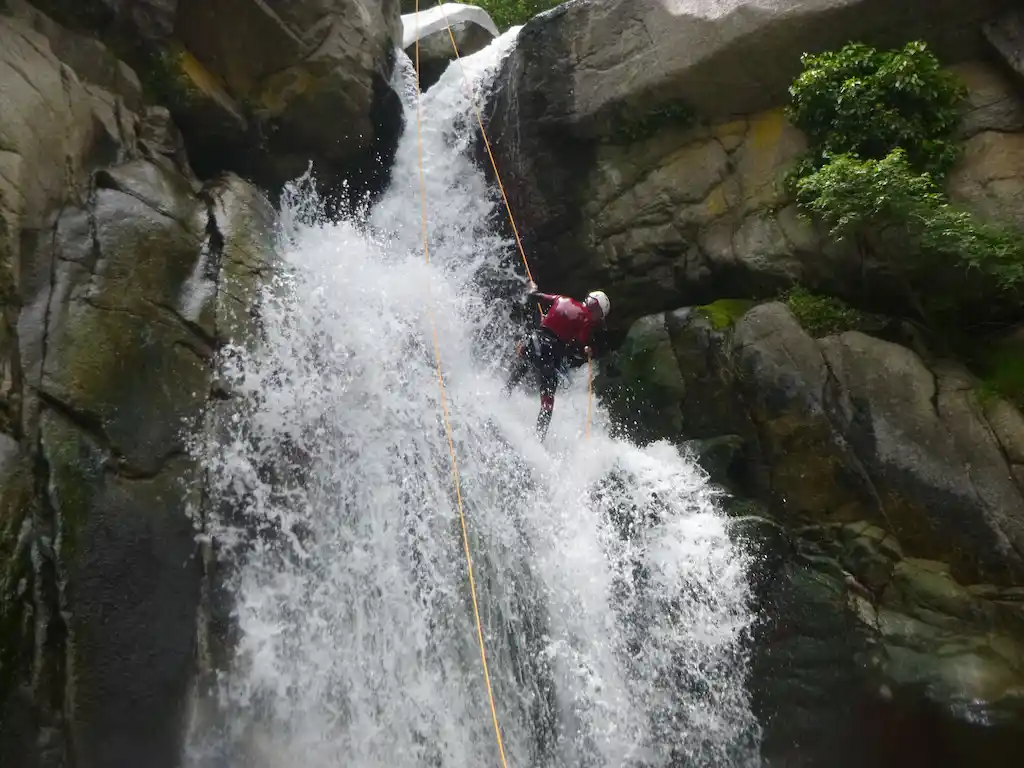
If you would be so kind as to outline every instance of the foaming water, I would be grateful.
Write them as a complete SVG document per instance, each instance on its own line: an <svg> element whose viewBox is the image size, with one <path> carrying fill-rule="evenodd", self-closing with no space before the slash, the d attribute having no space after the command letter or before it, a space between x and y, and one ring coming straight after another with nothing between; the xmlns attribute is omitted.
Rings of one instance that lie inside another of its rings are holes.
<svg viewBox="0 0 1024 768"><path fill-rule="evenodd" d="M588 441L586 368L559 392L547 442L539 444L533 431L539 401L534 391L500 394L510 345L509 305L491 298L495 283L513 284L516 253L490 226L501 200L469 158L475 117L458 62L422 99L422 134L431 263L423 259L415 104L409 61L401 53L397 82L406 102L407 129L398 150L390 191L373 209L340 222L325 221L307 178L294 184L282 205L281 267L265 294L259 343L223 354L223 377L234 398L212 409L198 452L207 469L207 534L217 542L236 627L234 655L194 714L187 761L194 768L498 765L497 747L483 681L435 365L431 311L436 325L496 706L510 766L755 765L759 735L744 692L744 633L750 622L745 555L732 544L702 473L667 444L638 448L610 437L604 412L596 403ZM462 63L478 97L515 41L516 28Z"/></svg>

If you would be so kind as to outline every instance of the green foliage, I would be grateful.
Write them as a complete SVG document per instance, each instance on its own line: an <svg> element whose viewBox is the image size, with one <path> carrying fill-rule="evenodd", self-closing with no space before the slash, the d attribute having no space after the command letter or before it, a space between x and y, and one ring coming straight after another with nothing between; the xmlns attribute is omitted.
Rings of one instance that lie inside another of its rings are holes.
<svg viewBox="0 0 1024 768"><path fill-rule="evenodd" d="M819 170L796 181L797 199L801 205L819 215L830 227L831 234L839 238L864 232L898 229L909 249L908 256L925 255L931 258L939 257L991 274L1002 288L1011 289L1024 282L1024 238L1010 229L977 221L971 214L953 207L928 174L914 172L903 149L896 149L880 160L863 160L851 155L839 155Z"/></svg>
<svg viewBox="0 0 1024 768"><path fill-rule="evenodd" d="M858 330L866 325L866 316L836 298L814 294L799 285L792 288L781 297L806 331L815 338L832 335L852 330Z"/></svg>
<svg viewBox="0 0 1024 768"><path fill-rule="evenodd" d="M820 168L834 155L851 154L864 159L880 160L897 148L903 148L913 169L943 178L958 157L958 146L950 139L959 122L959 108L967 91L953 75L941 69L940 64L923 42L910 42L902 50L881 52L859 43L848 44L839 51L802 56L803 71L790 88L792 100L787 116L807 135L812 151L812 161Z"/></svg>
<svg viewBox="0 0 1024 768"><path fill-rule="evenodd" d="M956 159L959 149L953 139L964 89L939 63L922 42L912 42L899 51L879 52L860 44L849 44L839 51L801 57L805 69L791 87L790 119L809 136L809 152L791 173L788 182L800 205L826 222L835 238L852 237L861 243L879 235L894 235L905 249L899 259L901 269L929 267L935 258L989 274L1006 291L1024 284L1024 237L1010 229L986 223L951 205L939 185Z"/></svg>
<svg viewBox="0 0 1024 768"><path fill-rule="evenodd" d="M504 30L517 25L524 24L536 15L540 13L560 5L562 0L466 0L466 4L478 6L486 10L499 28Z"/></svg>
<svg viewBox="0 0 1024 768"><path fill-rule="evenodd" d="M144 65L139 68L139 76L148 99L173 110L187 108L196 98L195 88L184 72L182 64L184 50L179 46L174 46L145 54Z"/></svg>

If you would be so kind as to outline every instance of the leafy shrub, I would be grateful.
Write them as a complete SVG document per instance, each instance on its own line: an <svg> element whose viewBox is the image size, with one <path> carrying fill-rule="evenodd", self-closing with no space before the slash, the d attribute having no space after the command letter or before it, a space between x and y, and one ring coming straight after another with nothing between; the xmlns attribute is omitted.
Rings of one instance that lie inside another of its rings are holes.
<svg viewBox="0 0 1024 768"><path fill-rule="evenodd" d="M809 151L788 179L800 205L826 222L836 238L851 237L861 243L869 236L884 232L897 234L906 247L904 266L927 264L929 259L939 258L990 274L1003 289L1012 290L1024 283L1024 237L1010 229L985 223L951 205L939 185L957 158L960 147L952 140L965 90L920 42L912 42L899 51L880 52L855 42L836 52L802 56L804 70L791 87L790 120L808 135Z"/></svg>
<svg viewBox="0 0 1024 768"><path fill-rule="evenodd" d="M143 64L138 71L141 82L148 99L156 103L164 105L173 110L188 108L200 95L184 71L185 53L184 48L177 44L172 44L166 48L149 51L144 55Z"/></svg>
<svg viewBox="0 0 1024 768"><path fill-rule="evenodd" d="M467 4L475 5L484 9L488 12L495 24L502 30L525 23L537 14L555 7L561 4L561 0L465 0Z"/></svg>
<svg viewBox="0 0 1024 768"><path fill-rule="evenodd" d="M942 257L991 274L1004 289L1011 289L1024 281L1024 238L1012 230L978 221L969 213L953 207L927 173L916 173L911 167L904 150L897 148L880 160L865 160L849 155L840 155L818 170L796 181L798 202L821 217L830 227L831 235L838 237L898 227L911 250L918 253Z"/></svg>
<svg viewBox="0 0 1024 768"><path fill-rule="evenodd" d="M959 122L959 108L967 91L953 75L943 70L923 42L911 42L899 51L880 52L859 43L847 44L840 51L801 56L804 70L790 88L792 102L788 110L790 120L807 135L816 166L824 165L832 155L849 154L865 159L881 160L896 148L904 149L911 168L931 174L936 179L944 177L957 158L960 148L950 139Z"/></svg>

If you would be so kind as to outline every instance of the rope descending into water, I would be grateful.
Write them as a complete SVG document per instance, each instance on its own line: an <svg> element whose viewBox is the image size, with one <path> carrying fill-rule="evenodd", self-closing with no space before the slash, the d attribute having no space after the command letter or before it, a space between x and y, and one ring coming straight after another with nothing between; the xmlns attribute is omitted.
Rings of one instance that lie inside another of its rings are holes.
<svg viewBox="0 0 1024 768"><path fill-rule="evenodd" d="M438 5L444 18L449 37L473 107L481 133L499 188L525 269L527 277L530 281L534 282L526 254L521 241L518 230L484 126L480 110L469 80L464 68L452 28L442 2ZM591 359L588 354L588 405L586 431L587 440L590 435L592 388L593 377ZM417 36L417 93L419 93L418 78L418 33ZM538 302L538 309L543 317L544 313Z"/></svg>
<svg viewBox="0 0 1024 768"><path fill-rule="evenodd" d="M451 458L452 469L465 554L484 677L502 767L508 768L490 680L483 634L477 599L475 582L460 485L458 468L445 392L436 326L432 304L428 300L428 308L431 325L443 416ZM421 128L421 109L419 45L418 24L419 0L416 0L416 40L415 63L416 75L417 139L422 217L422 230L425 260L429 264L429 249L427 223L426 190L423 166L423 152ZM429 292L429 280L426 288Z"/></svg>

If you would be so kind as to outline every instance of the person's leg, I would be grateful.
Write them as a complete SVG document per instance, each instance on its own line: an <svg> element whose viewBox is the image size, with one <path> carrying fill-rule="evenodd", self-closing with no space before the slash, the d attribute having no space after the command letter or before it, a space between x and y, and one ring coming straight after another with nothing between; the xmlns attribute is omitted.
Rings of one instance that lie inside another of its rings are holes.
<svg viewBox="0 0 1024 768"><path fill-rule="evenodd" d="M536 428L540 441L544 440L552 417L555 394L557 387L557 374L554 368L547 368L542 375L540 393L541 408L538 416Z"/></svg>
<svg viewBox="0 0 1024 768"><path fill-rule="evenodd" d="M518 343L516 353L511 372L504 389L504 395L509 396L512 390L526 374L530 366L529 347L529 339L525 342Z"/></svg>

